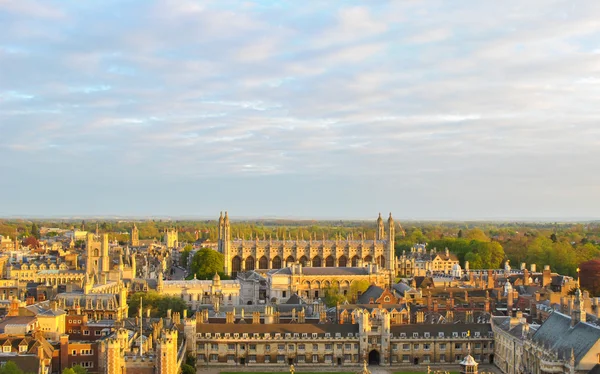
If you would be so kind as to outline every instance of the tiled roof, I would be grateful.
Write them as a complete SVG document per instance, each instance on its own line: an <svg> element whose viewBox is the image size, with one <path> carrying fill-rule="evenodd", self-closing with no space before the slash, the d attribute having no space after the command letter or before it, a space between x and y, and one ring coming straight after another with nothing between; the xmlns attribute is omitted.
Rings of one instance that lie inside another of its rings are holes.
<svg viewBox="0 0 600 374"><path fill-rule="evenodd" d="M576 363L578 363L600 339L600 328L584 322L580 322L571 328L571 318L559 312L553 312L532 337L532 341L548 346L552 349L561 353L570 355L571 349L574 351Z"/></svg>

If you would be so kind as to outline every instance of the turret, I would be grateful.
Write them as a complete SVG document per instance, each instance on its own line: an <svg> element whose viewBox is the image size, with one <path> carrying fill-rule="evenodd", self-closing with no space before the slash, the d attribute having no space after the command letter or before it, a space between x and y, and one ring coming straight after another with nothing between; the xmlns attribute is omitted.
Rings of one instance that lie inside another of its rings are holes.
<svg viewBox="0 0 600 374"><path fill-rule="evenodd" d="M575 326L578 322L586 322L587 317L585 312L583 295L580 288L579 271L579 267L577 270L578 276L577 283L577 287L574 294L574 300L573 307L571 313L571 326Z"/></svg>
<svg viewBox="0 0 600 374"><path fill-rule="evenodd" d="M377 223L376 240L384 240L385 236L385 232L384 223L380 212L379 215L377 219Z"/></svg>
<svg viewBox="0 0 600 374"><path fill-rule="evenodd" d="M394 244L395 238L395 226L394 221L392 217L392 213L390 213L388 220L388 235L387 248L385 257L386 263L386 269L395 272L395 248ZM390 278L393 280L396 274L392 274L394 275Z"/></svg>

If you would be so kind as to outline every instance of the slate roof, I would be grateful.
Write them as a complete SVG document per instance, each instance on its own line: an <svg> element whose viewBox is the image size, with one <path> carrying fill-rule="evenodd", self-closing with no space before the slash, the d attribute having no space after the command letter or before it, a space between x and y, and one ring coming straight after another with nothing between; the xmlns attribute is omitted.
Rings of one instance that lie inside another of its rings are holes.
<svg viewBox="0 0 600 374"><path fill-rule="evenodd" d="M357 303L358 304L369 304L372 298L374 303L381 295L383 293L384 289L378 286L374 285L370 285L364 293L358 298Z"/></svg>
<svg viewBox="0 0 600 374"><path fill-rule="evenodd" d="M584 322L580 322L571 328L571 318L568 316L559 312L553 312L532 337L534 342L547 346L554 350L570 356L571 348L574 351L576 364L579 364L580 360L586 355L597 341L600 340L600 328Z"/></svg>
<svg viewBox="0 0 600 374"><path fill-rule="evenodd" d="M272 324L218 324L210 323L208 324L198 324L196 330L197 333L259 333L310 333L316 333L320 335L327 333L342 333L343 336L348 333L358 333L359 329L357 324Z"/></svg>

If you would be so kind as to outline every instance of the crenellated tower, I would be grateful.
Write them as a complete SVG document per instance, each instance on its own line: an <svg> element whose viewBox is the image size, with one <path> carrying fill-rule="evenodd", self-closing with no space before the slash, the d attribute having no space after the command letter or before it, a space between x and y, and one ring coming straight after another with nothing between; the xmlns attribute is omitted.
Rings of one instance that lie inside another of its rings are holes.
<svg viewBox="0 0 600 374"><path fill-rule="evenodd" d="M377 223L376 240L385 240L385 232L384 223L380 212L379 215L377 219Z"/></svg>
<svg viewBox="0 0 600 374"><path fill-rule="evenodd" d="M394 221L392 217L392 213L390 212L388 220L388 238L386 252L386 269L389 269L395 272L395 225ZM394 279L395 275L394 273L392 279Z"/></svg>

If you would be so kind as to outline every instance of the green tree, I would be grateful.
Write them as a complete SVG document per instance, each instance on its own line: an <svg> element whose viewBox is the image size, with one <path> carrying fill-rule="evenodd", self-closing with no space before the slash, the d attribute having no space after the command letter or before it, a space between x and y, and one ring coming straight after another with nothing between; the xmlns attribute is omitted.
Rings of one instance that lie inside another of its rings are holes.
<svg viewBox="0 0 600 374"><path fill-rule="evenodd" d="M81 366L82 365L76 364L78 365L74 365L72 368L75 373L76 374L87 374L88 370Z"/></svg>
<svg viewBox="0 0 600 374"><path fill-rule="evenodd" d="M31 226L31 235L35 237L35 238L39 240L40 238L40 231L38 226L34 221Z"/></svg>
<svg viewBox="0 0 600 374"><path fill-rule="evenodd" d="M339 289L337 285L331 285L325 289L325 294L324 301L327 306L330 307L336 306L338 303L342 303L346 300L345 296L341 294Z"/></svg>
<svg viewBox="0 0 600 374"><path fill-rule="evenodd" d="M62 372L62 374L75 374L75 371L71 368L65 368Z"/></svg>
<svg viewBox="0 0 600 374"><path fill-rule="evenodd" d="M23 374L23 371L12 361L7 361L5 365L4 366L0 368L0 374Z"/></svg>
<svg viewBox="0 0 600 374"><path fill-rule="evenodd" d="M181 254L181 260L180 262L182 267L187 267L189 259L189 255L190 255L192 249L192 245L189 245L189 244L185 246Z"/></svg>
<svg viewBox="0 0 600 374"><path fill-rule="evenodd" d="M129 307L129 316L135 316L139 315L140 300L142 297L142 304L144 311L144 317L146 312L149 308L151 317L166 317L167 313L167 310L171 309L172 311L181 313L187 308L187 304L181 299L177 297L162 295L154 291L148 292L139 292L132 295L128 301Z"/></svg>
<svg viewBox="0 0 600 374"><path fill-rule="evenodd" d="M181 373L184 374L194 374L196 373L196 369L192 366L187 364L183 364L181 367Z"/></svg>
<svg viewBox="0 0 600 374"><path fill-rule="evenodd" d="M350 286L350 288L347 297L346 295L346 300L349 302L354 303L356 302L360 294L364 293L368 288L369 288L370 284L367 280L362 280L358 281L354 281Z"/></svg>
<svg viewBox="0 0 600 374"><path fill-rule="evenodd" d="M215 273L223 273L224 269L224 262L222 254L209 248L202 248L195 253L190 264L190 269L192 274L195 274L198 279L212 279Z"/></svg>

